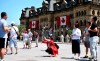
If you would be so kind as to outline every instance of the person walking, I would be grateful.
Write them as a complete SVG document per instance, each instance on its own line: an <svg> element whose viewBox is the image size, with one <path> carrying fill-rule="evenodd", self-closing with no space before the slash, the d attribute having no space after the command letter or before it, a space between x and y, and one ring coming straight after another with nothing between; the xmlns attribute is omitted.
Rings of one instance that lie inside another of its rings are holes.
<svg viewBox="0 0 100 61"><path fill-rule="evenodd" d="M91 26L89 29L90 39L89 37L90 45L91 57L91 59L92 57L94 61L97 61L97 46L99 39L97 35L98 31L97 26L96 20L97 22L97 17L95 16L91 18L92 25Z"/></svg>
<svg viewBox="0 0 100 61"><path fill-rule="evenodd" d="M4 61L4 57L6 49L6 45L7 39L8 38L7 33L9 33L10 29L7 25L7 20L6 22L7 17L7 13L6 12L2 12L1 14L0 27L0 61Z"/></svg>
<svg viewBox="0 0 100 61"><path fill-rule="evenodd" d="M19 33L19 31L16 25L15 26L15 22L12 22L11 24L10 37L10 43L9 41L10 44L11 54L13 54L13 48L17 49L16 50L16 53L14 54L18 54L18 47L17 43L18 41L17 37Z"/></svg>
<svg viewBox="0 0 100 61"><path fill-rule="evenodd" d="M90 47L90 43L89 38L90 37L88 29L90 28L91 22L87 22L86 27L83 33L84 35L84 44L86 48L86 55L82 58L88 58L88 52Z"/></svg>
<svg viewBox="0 0 100 61"><path fill-rule="evenodd" d="M73 31L72 32L72 36L71 34L72 38L72 53L74 54L74 58L79 60L80 58L80 43L81 31L79 28L79 24L77 23L75 23ZM78 57L75 55L78 54Z"/></svg>
<svg viewBox="0 0 100 61"><path fill-rule="evenodd" d="M64 37L66 38L66 42L69 43L70 39L69 35L68 34Z"/></svg>
<svg viewBox="0 0 100 61"><path fill-rule="evenodd" d="M35 38L36 44L35 48L36 47L38 47L38 45L39 36L38 32L34 31Z"/></svg>
<svg viewBox="0 0 100 61"><path fill-rule="evenodd" d="M61 32L60 40L63 44L64 42L64 36Z"/></svg>
<svg viewBox="0 0 100 61"><path fill-rule="evenodd" d="M28 29L28 35L29 39L28 37L29 47L30 45L29 49L31 49L32 37L33 35L30 29Z"/></svg>

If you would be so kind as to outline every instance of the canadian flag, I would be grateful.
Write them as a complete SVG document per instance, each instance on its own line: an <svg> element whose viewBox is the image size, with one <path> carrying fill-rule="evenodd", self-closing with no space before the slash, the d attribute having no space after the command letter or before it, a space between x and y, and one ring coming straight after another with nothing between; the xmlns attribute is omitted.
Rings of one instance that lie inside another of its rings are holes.
<svg viewBox="0 0 100 61"><path fill-rule="evenodd" d="M37 19L36 21L30 21L30 28L38 28L39 23Z"/></svg>
<svg viewBox="0 0 100 61"><path fill-rule="evenodd" d="M66 16L62 16L61 18L60 16L60 22L61 24L59 25L66 25Z"/></svg>
<svg viewBox="0 0 100 61"><path fill-rule="evenodd" d="M70 16L60 16L62 17L57 17L57 25L60 26L65 25L70 26Z"/></svg>

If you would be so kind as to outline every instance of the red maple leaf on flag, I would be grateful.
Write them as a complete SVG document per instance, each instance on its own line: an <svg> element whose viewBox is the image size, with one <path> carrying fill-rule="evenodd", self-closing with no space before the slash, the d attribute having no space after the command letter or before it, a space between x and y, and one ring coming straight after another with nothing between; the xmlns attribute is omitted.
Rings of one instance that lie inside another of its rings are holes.
<svg viewBox="0 0 100 61"><path fill-rule="evenodd" d="M65 19L63 17L61 21L63 22L61 23L65 23Z"/></svg>

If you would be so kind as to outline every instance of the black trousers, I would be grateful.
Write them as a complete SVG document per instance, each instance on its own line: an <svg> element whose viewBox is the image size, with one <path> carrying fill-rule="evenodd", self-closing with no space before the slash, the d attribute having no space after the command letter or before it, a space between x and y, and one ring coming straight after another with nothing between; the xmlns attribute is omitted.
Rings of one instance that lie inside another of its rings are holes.
<svg viewBox="0 0 100 61"><path fill-rule="evenodd" d="M72 53L80 53L80 40L78 39L76 40L72 40Z"/></svg>
<svg viewBox="0 0 100 61"><path fill-rule="evenodd" d="M53 52L51 48L47 48L45 51L49 54L52 54L53 56Z"/></svg>

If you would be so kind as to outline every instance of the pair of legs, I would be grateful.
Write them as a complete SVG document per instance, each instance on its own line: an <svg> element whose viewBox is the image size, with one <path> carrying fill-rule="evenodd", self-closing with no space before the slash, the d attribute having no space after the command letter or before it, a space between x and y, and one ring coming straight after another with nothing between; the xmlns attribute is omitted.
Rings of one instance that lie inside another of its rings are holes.
<svg viewBox="0 0 100 61"><path fill-rule="evenodd" d="M0 38L0 59L3 60L5 55L6 49L7 39L5 38Z"/></svg>
<svg viewBox="0 0 100 61"><path fill-rule="evenodd" d="M5 50L5 56L7 54L9 47L8 45Z"/></svg>
<svg viewBox="0 0 100 61"><path fill-rule="evenodd" d="M78 57L80 57L80 53L75 53L73 53L75 57L77 54L78 54Z"/></svg>
<svg viewBox="0 0 100 61"><path fill-rule="evenodd" d="M97 41L99 40L98 36L93 36L95 37L92 37L88 40L90 40L90 46L91 56L94 58L92 59L97 59L97 48L98 42Z"/></svg>
<svg viewBox="0 0 100 61"><path fill-rule="evenodd" d="M36 43L36 47L38 47L38 38L35 39Z"/></svg>
<svg viewBox="0 0 100 61"><path fill-rule="evenodd" d="M17 42L17 38L11 38L10 43L11 55L13 53L13 49L15 46L16 52L15 54L19 53L18 52Z"/></svg>
<svg viewBox="0 0 100 61"><path fill-rule="evenodd" d="M74 40L72 40L72 53L76 56L77 53L78 55L78 59L80 59L80 40L78 39Z"/></svg>
<svg viewBox="0 0 100 61"><path fill-rule="evenodd" d="M4 48L0 48L0 59L3 60L4 58L6 49Z"/></svg>
<svg viewBox="0 0 100 61"><path fill-rule="evenodd" d="M26 48L31 49L31 42L30 41L26 41L25 46L26 44Z"/></svg>
<svg viewBox="0 0 100 61"><path fill-rule="evenodd" d="M88 54L90 46L89 38L86 38L84 42L84 44L86 48L85 53L86 51L86 55L82 58L88 58Z"/></svg>
<svg viewBox="0 0 100 61"><path fill-rule="evenodd" d="M89 49L90 48L86 47L86 55L84 55L88 57L88 53Z"/></svg>
<svg viewBox="0 0 100 61"><path fill-rule="evenodd" d="M64 38L62 38L60 39L63 44L64 42Z"/></svg>
<svg viewBox="0 0 100 61"><path fill-rule="evenodd" d="M18 52L18 48L16 47L15 46L16 52L15 54L19 53ZM11 54L13 54L13 47L9 48L11 49Z"/></svg>
<svg viewBox="0 0 100 61"><path fill-rule="evenodd" d="M27 40L23 40L23 48L28 48L26 46Z"/></svg>

